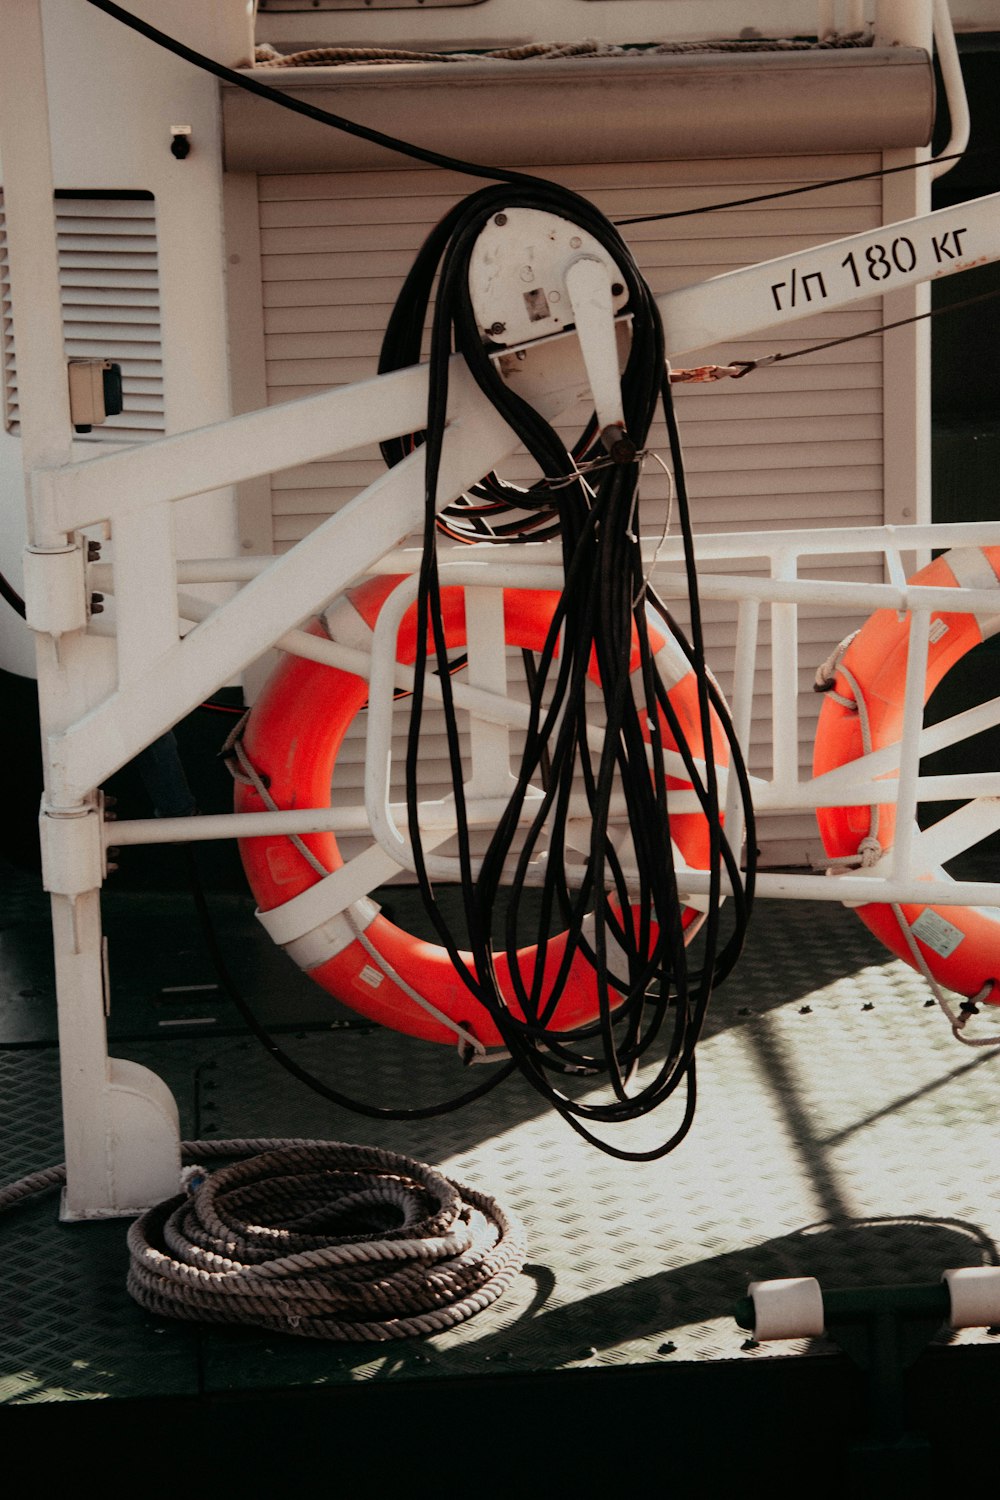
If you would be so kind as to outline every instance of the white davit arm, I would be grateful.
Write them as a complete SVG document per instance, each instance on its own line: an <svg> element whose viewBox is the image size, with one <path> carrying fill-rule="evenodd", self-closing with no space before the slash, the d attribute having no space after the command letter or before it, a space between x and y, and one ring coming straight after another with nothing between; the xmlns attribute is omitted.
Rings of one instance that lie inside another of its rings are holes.
<svg viewBox="0 0 1000 1500"><path fill-rule="evenodd" d="M703 348L890 291L967 270L977 265L1000 259L1000 194L994 194L731 272L660 296L657 300L664 322L668 348L672 356Z"/></svg>
<svg viewBox="0 0 1000 1500"><path fill-rule="evenodd" d="M657 297L670 360L710 347L921 282L959 273L1000 258L1000 197L998 193L719 275ZM580 348L572 332L550 335L494 354L508 384L550 420L586 394L581 382Z"/></svg>

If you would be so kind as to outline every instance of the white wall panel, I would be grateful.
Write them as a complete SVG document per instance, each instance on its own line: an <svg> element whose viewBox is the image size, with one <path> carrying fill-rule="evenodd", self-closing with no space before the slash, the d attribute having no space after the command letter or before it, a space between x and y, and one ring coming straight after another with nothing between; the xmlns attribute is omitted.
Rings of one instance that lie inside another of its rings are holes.
<svg viewBox="0 0 1000 1500"><path fill-rule="evenodd" d="M767 368L742 381L675 389L696 533L883 523L883 406L881 337L875 336ZM467 179L439 171L390 171L369 173L287 174L259 178L261 271L267 394L271 404L373 375L383 330L405 273L431 225L471 187ZM874 226L881 221L882 184L876 178L790 199L622 228L656 293L746 264ZM858 155L580 166L545 173L591 199L611 219L697 206L879 168L878 156ZM271 481L274 549L286 550L382 472L381 457L371 448L278 473ZM844 311L817 314L771 340L761 334L688 356L684 363L751 359L877 328L882 304L875 298ZM817 704L810 689L814 668L855 622L813 610L804 624L801 669L801 769L808 771ZM813 818L806 813L765 822L760 846L771 862L807 858L816 848ZM770 771L770 642L766 629L760 647L750 770L765 777ZM710 661L724 687L730 686L735 613L722 604L706 611ZM643 482L642 530L657 537L664 526L667 480L651 462ZM359 746L344 746L336 793L354 798L361 772ZM503 471L512 479L528 479L533 471L526 455ZM852 568L854 578L880 579L880 564ZM666 456L663 424L653 430L651 445ZM847 576L826 559L815 576ZM569 442L577 432L574 413L561 424ZM434 741L426 746L432 788Z"/></svg>

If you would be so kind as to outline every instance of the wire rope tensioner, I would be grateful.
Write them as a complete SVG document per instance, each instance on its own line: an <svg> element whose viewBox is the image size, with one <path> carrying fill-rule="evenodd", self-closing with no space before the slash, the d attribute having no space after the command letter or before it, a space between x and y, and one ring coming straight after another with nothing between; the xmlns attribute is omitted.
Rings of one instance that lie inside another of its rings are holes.
<svg viewBox="0 0 1000 1500"><path fill-rule="evenodd" d="M513 207L494 214L482 229L473 248L469 265L470 297L482 339L512 354L525 345L576 329L603 443L615 459L626 463L635 457L635 449L626 436L615 322L628 300L626 277L604 246L582 226L543 210Z"/></svg>

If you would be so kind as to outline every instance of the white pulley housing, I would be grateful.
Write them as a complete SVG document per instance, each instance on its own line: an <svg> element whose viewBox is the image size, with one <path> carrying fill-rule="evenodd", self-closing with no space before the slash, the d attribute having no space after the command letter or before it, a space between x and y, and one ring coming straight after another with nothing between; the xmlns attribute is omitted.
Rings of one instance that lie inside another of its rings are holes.
<svg viewBox="0 0 1000 1500"><path fill-rule="evenodd" d="M470 258L469 277L471 301L481 335L493 344L509 347L561 332L577 322L565 276L578 261L598 261L605 270L613 312L620 312L627 300L626 280L620 268L595 237L571 221L537 209L512 208L496 212L478 236Z"/></svg>

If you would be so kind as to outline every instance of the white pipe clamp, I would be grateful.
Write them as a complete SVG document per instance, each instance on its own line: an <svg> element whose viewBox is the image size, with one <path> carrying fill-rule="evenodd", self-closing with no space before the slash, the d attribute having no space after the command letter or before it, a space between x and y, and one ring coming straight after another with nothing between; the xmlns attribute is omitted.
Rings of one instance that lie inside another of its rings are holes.
<svg viewBox="0 0 1000 1500"><path fill-rule="evenodd" d="M948 1288L951 1300L951 1308L947 1324L953 1329L1000 1326L1000 1266L967 1267L945 1271L942 1277Z"/></svg>
<svg viewBox="0 0 1000 1500"><path fill-rule="evenodd" d="M822 1335L826 1329L822 1294L818 1281L811 1276L750 1282L747 1293L753 1301L755 1314L754 1337L760 1341L775 1339L792 1339Z"/></svg>

